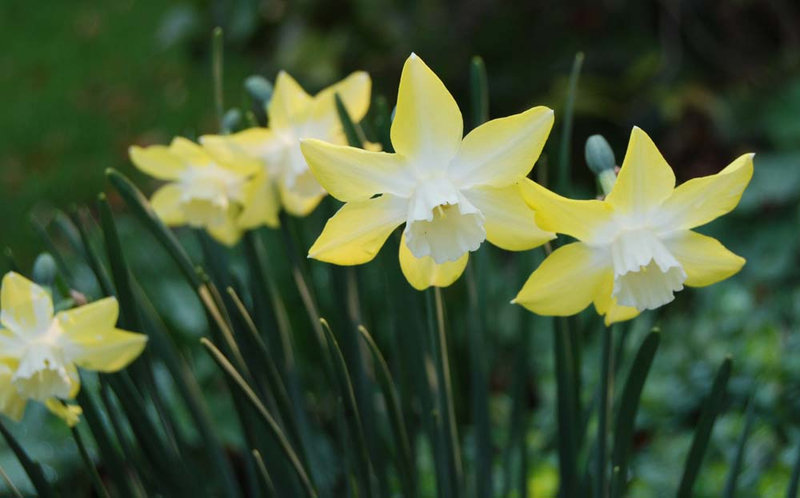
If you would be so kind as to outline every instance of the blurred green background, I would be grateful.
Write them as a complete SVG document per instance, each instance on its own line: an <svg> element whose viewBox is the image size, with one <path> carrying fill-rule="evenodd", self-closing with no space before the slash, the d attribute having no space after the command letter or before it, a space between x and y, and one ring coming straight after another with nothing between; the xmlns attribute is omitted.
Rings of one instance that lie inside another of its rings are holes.
<svg viewBox="0 0 800 498"><path fill-rule="evenodd" d="M148 193L155 184L134 172L126 157L129 144L166 142L176 134L191 136L215 131L210 74L209 33L216 24L225 28L225 94L227 106L247 105L241 81L252 73L273 79L278 69L286 69L312 92L359 68L371 72L375 91L393 102L403 60L416 51L440 76L466 108L469 58L482 55L489 71L491 115L496 118L539 103L556 109L556 127L545 152L556 155L570 67L577 51L586 54L575 107L572 177L579 190L589 197L595 185L583 162L583 142L591 133L605 134L621 161L631 127L635 124L649 132L681 180L718 171L742 152L757 152L755 178L735 213L707 229L749 261L742 274L714 288L683 292L665 315L648 314L631 330L633 348L650 322L659 321L665 338L644 393L634 470L642 497L674 486L698 413L698 405L722 357L733 352L735 363L730 413L719 420L698 492L710 496L719 490L741 429L745 403L751 398L760 415L748 450L741 485L752 495L770 496L785 487L800 436L800 296L798 262L800 178L800 5L790 0L686 1L471 1L307 0L254 0L177 2L130 0L34 2L6 0L0 4L0 183L0 246L9 248L25 267L41 249L28 220L31 215L46 222L52 209L91 203L105 187L103 170L111 166L133 176ZM532 447L544 446L541 435L553 432L552 368L547 336L534 342L536 378L531 381ZM516 338L499 334L493 374L493 406L499 419L508 408L503 394L510 382L505 364ZM543 483L555 471L551 447L532 463ZM507 302L508 282L502 275L492 282L496 302ZM586 361L588 379L596 366ZM152 263L143 255L138 265Z"/></svg>

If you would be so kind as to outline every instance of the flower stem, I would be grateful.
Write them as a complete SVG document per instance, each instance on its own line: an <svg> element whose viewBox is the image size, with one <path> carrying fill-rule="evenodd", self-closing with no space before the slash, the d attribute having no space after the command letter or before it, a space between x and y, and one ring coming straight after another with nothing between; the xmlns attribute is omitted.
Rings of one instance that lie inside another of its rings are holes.
<svg viewBox="0 0 800 498"><path fill-rule="evenodd" d="M95 466L91 459L79 433L76 427L69 428L70 429L79 451L82 459L90 475L95 490L99 496L106 498L110 498L110 494L103 484Z"/></svg>
<svg viewBox="0 0 800 498"><path fill-rule="evenodd" d="M462 468L454 406L446 334L444 305L440 287L434 287L434 295L436 319L436 329L433 333L434 354L438 354L439 363L437 368L440 388L440 409L443 417L443 421L447 443L449 449L454 481L452 489L457 497L459 493L460 485L462 481Z"/></svg>
<svg viewBox="0 0 800 498"><path fill-rule="evenodd" d="M213 29L212 38L212 73L214 96L215 111L220 130L224 129L223 119L224 115L223 90L223 31L221 27L217 27Z"/></svg>
<svg viewBox="0 0 800 498"><path fill-rule="evenodd" d="M597 458L596 481L595 497L604 498L608 496L607 447L607 441L609 412L613 397L614 376L613 333L615 328L605 327L603 332L601 356L601 379L599 402L599 414L597 440Z"/></svg>

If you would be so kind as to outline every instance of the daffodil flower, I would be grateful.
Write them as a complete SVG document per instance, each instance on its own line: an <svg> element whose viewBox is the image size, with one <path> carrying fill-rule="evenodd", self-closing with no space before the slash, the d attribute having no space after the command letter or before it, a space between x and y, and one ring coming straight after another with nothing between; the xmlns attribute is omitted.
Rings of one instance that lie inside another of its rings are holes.
<svg viewBox="0 0 800 498"><path fill-rule="evenodd" d="M171 182L155 192L151 199L151 205L161 220L169 226L189 225L207 230L210 235L222 243L230 246L235 244L242 235L236 222L242 210L246 194L251 188L252 177L260 168L256 161L246 159L230 162L213 156L209 151L187 139L176 137L169 146L156 145L144 148L133 145L129 151L131 159L137 168L153 177Z"/></svg>
<svg viewBox="0 0 800 498"><path fill-rule="evenodd" d="M711 221L735 208L753 173L753 154L745 154L715 175L692 179L676 188L674 173L645 132L634 127L617 181L605 200L573 200L562 197L530 181L523 188L528 203L536 210L538 222L543 228L574 237L579 240L558 248L532 274L513 301L538 314L564 316L578 313L592 303L608 324L631 319L643 310L654 309L672 301L675 293L685 286L703 287L728 278L740 270L746 261L726 249L718 240L690 230Z"/></svg>
<svg viewBox="0 0 800 498"><path fill-rule="evenodd" d="M339 94L352 119L358 123L365 115L370 103L371 81L367 73L360 71L310 97L288 73L283 71L278 74L273 95L267 110L269 128L252 128L227 136L210 135L201 137L201 142L217 156L236 162L242 158L256 159L260 164L260 170L248 192L244 210L238 219L239 226L245 230L263 225L274 227L279 226L278 215L281 207L294 216L305 216L314 210L326 193L313 176L300 150L300 139L315 138L337 144L347 143L335 104L335 95Z"/></svg>
<svg viewBox="0 0 800 498"><path fill-rule="evenodd" d="M318 181L332 196L346 203L329 221L309 252L309 257L341 265L361 264L372 260L393 230L405 222L399 255L402 271L412 286L420 290L432 286L447 287L460 276L466 265L469 252L477 249L485 239L506 250L527 250L553 238L554 234L542 230L537 226L534 213L524 202L518 185L531 170L542 149L553 123L553 111L544 107L536 107L519 114L487 122L464 137L462 116L456 102L440 80L420 58L413 54L405 62L400 81L396 112L391 128L391 140L396 153L375 152L308 139L302 141L302 151Z"/></svg>
<svg viewBox="0 0 800 498"><path fill-rule="evenodd" d="M114 328L119 313L116 298L107 298L71 310L55 313L51 297L46 290L12 271L4 276L0 293L0 371L0 412L18 421L22 417L27 399L46 403L49 409L69 422L75 421L80 408L65 406L59 400L73 399L81 388L77 367L103 372L115 372L125 367L141 353L148 337Z"/></svg>

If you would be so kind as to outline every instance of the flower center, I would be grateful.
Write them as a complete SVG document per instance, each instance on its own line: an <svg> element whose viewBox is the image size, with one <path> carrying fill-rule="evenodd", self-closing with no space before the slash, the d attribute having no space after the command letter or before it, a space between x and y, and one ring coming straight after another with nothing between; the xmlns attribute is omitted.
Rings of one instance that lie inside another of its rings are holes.
<svg viewBox="0 0 800 498"><path fill-rule="evenodd" d="M681 265L652 231L645 229L621 231L611 245L611 252L614 275L614 284L612 294L620 305L634 307L640 311L657 308L674 300L674 292L682 290L687 275Z"/></svg>
<svg viewBox="0 0 800 498"><path fill-rule="evenodd" d="M51 397L68 398L73 384L77 380L72 378L59 348L42 342L36 342L30 345L21 359L18 367L12 378L12 382L21 396L27 398L31 398L42 402Z"/></svg>
<svg viewBox="0 0 800 498"><path fill-rule="evenodd" d="M415 257L420 258L431 256L437 264L457 260L467 252L477 250L486 237L483 214L446 180L432 180L420 185L411 199L405 232L407 246Z"/></svg>

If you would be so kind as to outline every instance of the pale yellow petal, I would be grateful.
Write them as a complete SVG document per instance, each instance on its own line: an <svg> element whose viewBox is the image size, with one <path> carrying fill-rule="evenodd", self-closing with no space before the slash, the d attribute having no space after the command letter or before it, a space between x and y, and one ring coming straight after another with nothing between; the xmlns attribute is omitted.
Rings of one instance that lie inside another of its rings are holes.
<svg viewBox="0 0 800 498"><path fill-rule="evenodd" d="M463 121L461 113L453 97L433 71L417 55L413 54L406 61L402 71L394 120L391 127L391 142L397 152L410 158L423 158L432 164L427 165L432 168L444 168L456 154L463 138Z"/></svg>
<svg viewBox="0 0 800 498"><path fill-rule="evenodd" d="M558 248L544 260L540 266L533 272L512 302L521 305L536 314L546 316L567 316L579 313L595 300L604 277L609 272L609 268L594 250L578 241Z"/></svg>
<svg viewBox="0 0 800 498"><path fill-rule="evenodd" d="M231 207L222 222L211 225L205 227L208 233L217 241L229 247L236 245L242 236L242 228L237 224L238 214L238 210Z"/></svg>
<svg viewBox="0 0 800 498"><path fill-rule="evenodd" d="M438 264L429 256L421 258L416 258L407 246L404 234L401 240L399 252L399 259L402 272L411 286L420 291L432 286L439 287L448 287L457 280L465 270L468 261L469 253L467 252L457 260Z"/></svg>
<svg viewBox="0 0 800 498"><path fill-rule="evenodd" d="M317 193L304 193L286 186L285 182L280 182L278 186L281 204L286 211L293 216L304 217L310 214L318 205L325 196L325 192L321 190Z"/></svg>
<svg viewBox="0 0 800 498"><path fill-rule="evenodd" d="M19 395L16 387L12 383L13 374L17 364L13 362L4 361L0 363L0 412L15 421L20 421L23 417L26 405L26 400Z"/></svg>
<svg viewBox="0 0 800 498"><path fill-rule="evenodd" d="M540 106L512 116L492 120L471 131L464 139L456 157L449 167L449 174L454 183L463 188L486 185L496 187L502 187L517 182L529 174L539 156L550 132L554 121L552 109Z"/></svg>
<svg viewBox="0 0 800 498"><path fill-rule="evenodd" d="M129 149L129 156L134 165L140 170L146 174L155 178L163 180L173 180L179 178L182 173L187 169L188 165L179 157L172 152L168 147L160 145L155 145L147 147L131 146Z"/></svg>
<svg viewBox="0 0 800 498"><path fill-rule="evenodd" d="M363 71L355 71L344 79L326 88L317 94L314 98L311 117L320 122L330 121L337 128L342 128L335 105L335 94L339 95L351 119L356 123L360 122L366 114L370 105L371 87L371 80L369 74Z"/></svg>
<svg viewBox="0 0 800 498"><path fill-rule="evenodd" d="M290 128L293 123L305 118L310 109L312 102L312 97L308 95L298 83L285 71L281 71L277 76L273 94L268 107L269 127L275 129Z"/></svg>
<svg viewBox="0 0 800 498"><path fill-rule="evenodd" d="M348 146L336 145L313 139L301 140L301 149L308 165L321 186L336 198L344 202L366 200L377 194L384 193L407 197L413 193L415 182L410 169L400 155L381 152L374 152Z"/></svg>
<svg viewBox="0 0 800 498"><path fill-rule="evenodd" d="M463 193L472 204L479 209L484 217L484 227L486 231L487 240L498 247L512 251L519 251L531 249L555 238L555 234L541 229L536 222L534 211L525 203L518 183L502 188L483 187L464 190Z"/></svg>
<svg viewBox="0 0 800 498"><path fill-rule="evenodd" d="M52 321L54 309L52 299L47 291L19 274L14 272L9 272L3 278L0 293L0 323L18 335L37 335L47 330Z"/></svg>
<svg viewBox="0 0 800 498"><path fill-rule="evenodd" d="M254 178L245 189L244 200L244 207L237 220L237 224L241 229L248 230L264 225L274 228L279 227L279 220L280 202L276 186L270 181L265 173L261 173Z"/></svg>
<svg viewBox="0 0 800 498"><path fill-rule="evenodd" d="M606 326L619 322L626 321L638 316L639 312L637 308L619 305L613 295L613 290L614 278L612 272L607 272L596 297L594 303L597 313L604 317L604 321Z"/></svg>
<svg viewBox="0 0 800 498"><path fill-rule="evenodd" d="M385 195L373 199L346 203L326 224L322 232L309 251L309 257L319 260L340 265L353 265L365 263L373 259L394 229L405 221L406 203L392 196Z"/></svg>
<svg viewBox="0 0 800 498"><path fill-rule="evenodd" d="M229 162L234 160L241 155L264 159L274 155L287 146L270 129L257 127L247 129L228 135L205 135L200 138L200 142L213 156Z"/></svg>
<svg viewBox="0 0 800 498"><path fill-rule="evenodd" d="M664 202L656 219L664 230L671 230L688 229L703 225L733 210L738 203L753 174L753 154L746 154L741 156L717 174L693 179L677 187L669 198Z"/></svg>
<svg viewBox="0 0 800 498"><path fill-rule="evenodd" d="M607 196L606 200L617 209L624 212L644 213L658 206L670 196L675 186L675 177L672 169L667 163L648 135L638 127L633 127L628 147L617 179L611 193Z"/></svg>
<svg viewBox="0 0 800 498"><path fill-rule="evenodd" d="M675 258L679 261L687 275L685 285L696 287L707 286L728 278L739 272L745 263L745 259L733 253L723 246L717 239L687 230L676 234L672 237L664 241L666 246Z"/></svg>
<svg viewBox="0 0 800 498"><path fill-rule="evenodd" d="M607 203L597 200L574 200L563 197L537 184L529 179L525 179L519 184L526 202L535 212L538 226L547 231L566 234L581 240L590 242L604 226L612 220L613 208Z"/></svg>
<svg viewBox="0 0 800 498"><path fill-rule="evenodd" d="M169 151L183 162L194 167L202 167L210 164L214 162L208 151L198 144L183 137L174 137L169 146Z"/></svg>
<svg viewBox="0 0 800 498"><path fill-rule="evenodd" d="M56 317L64 332L63 350L67 360L85 369L106 372L114 372L123 368L140 355L147 341L147 335L124 331L115 328L118 315L118 304L116 298L110 297L70 310L59 312Z"/></svg>
<svg viewBox="0 0 800 498"><path fill-rule="evenodd" d="M182 192L179 185L174 183L163 186L152 195L150 202L151 206L161 220L166 224L170 226L175 226L185 224L186 220L181 205L181 200Z"/></svg>
<svg viewBox="0 0 800 498"><path fill-rule="evenodd" d="M73 405L67 404L55 398L51 398L45 401L45 405L49 411L63 420L69 427L73 427L79 423L80 417L83 413L82 408L78 405Z"/></svg>

